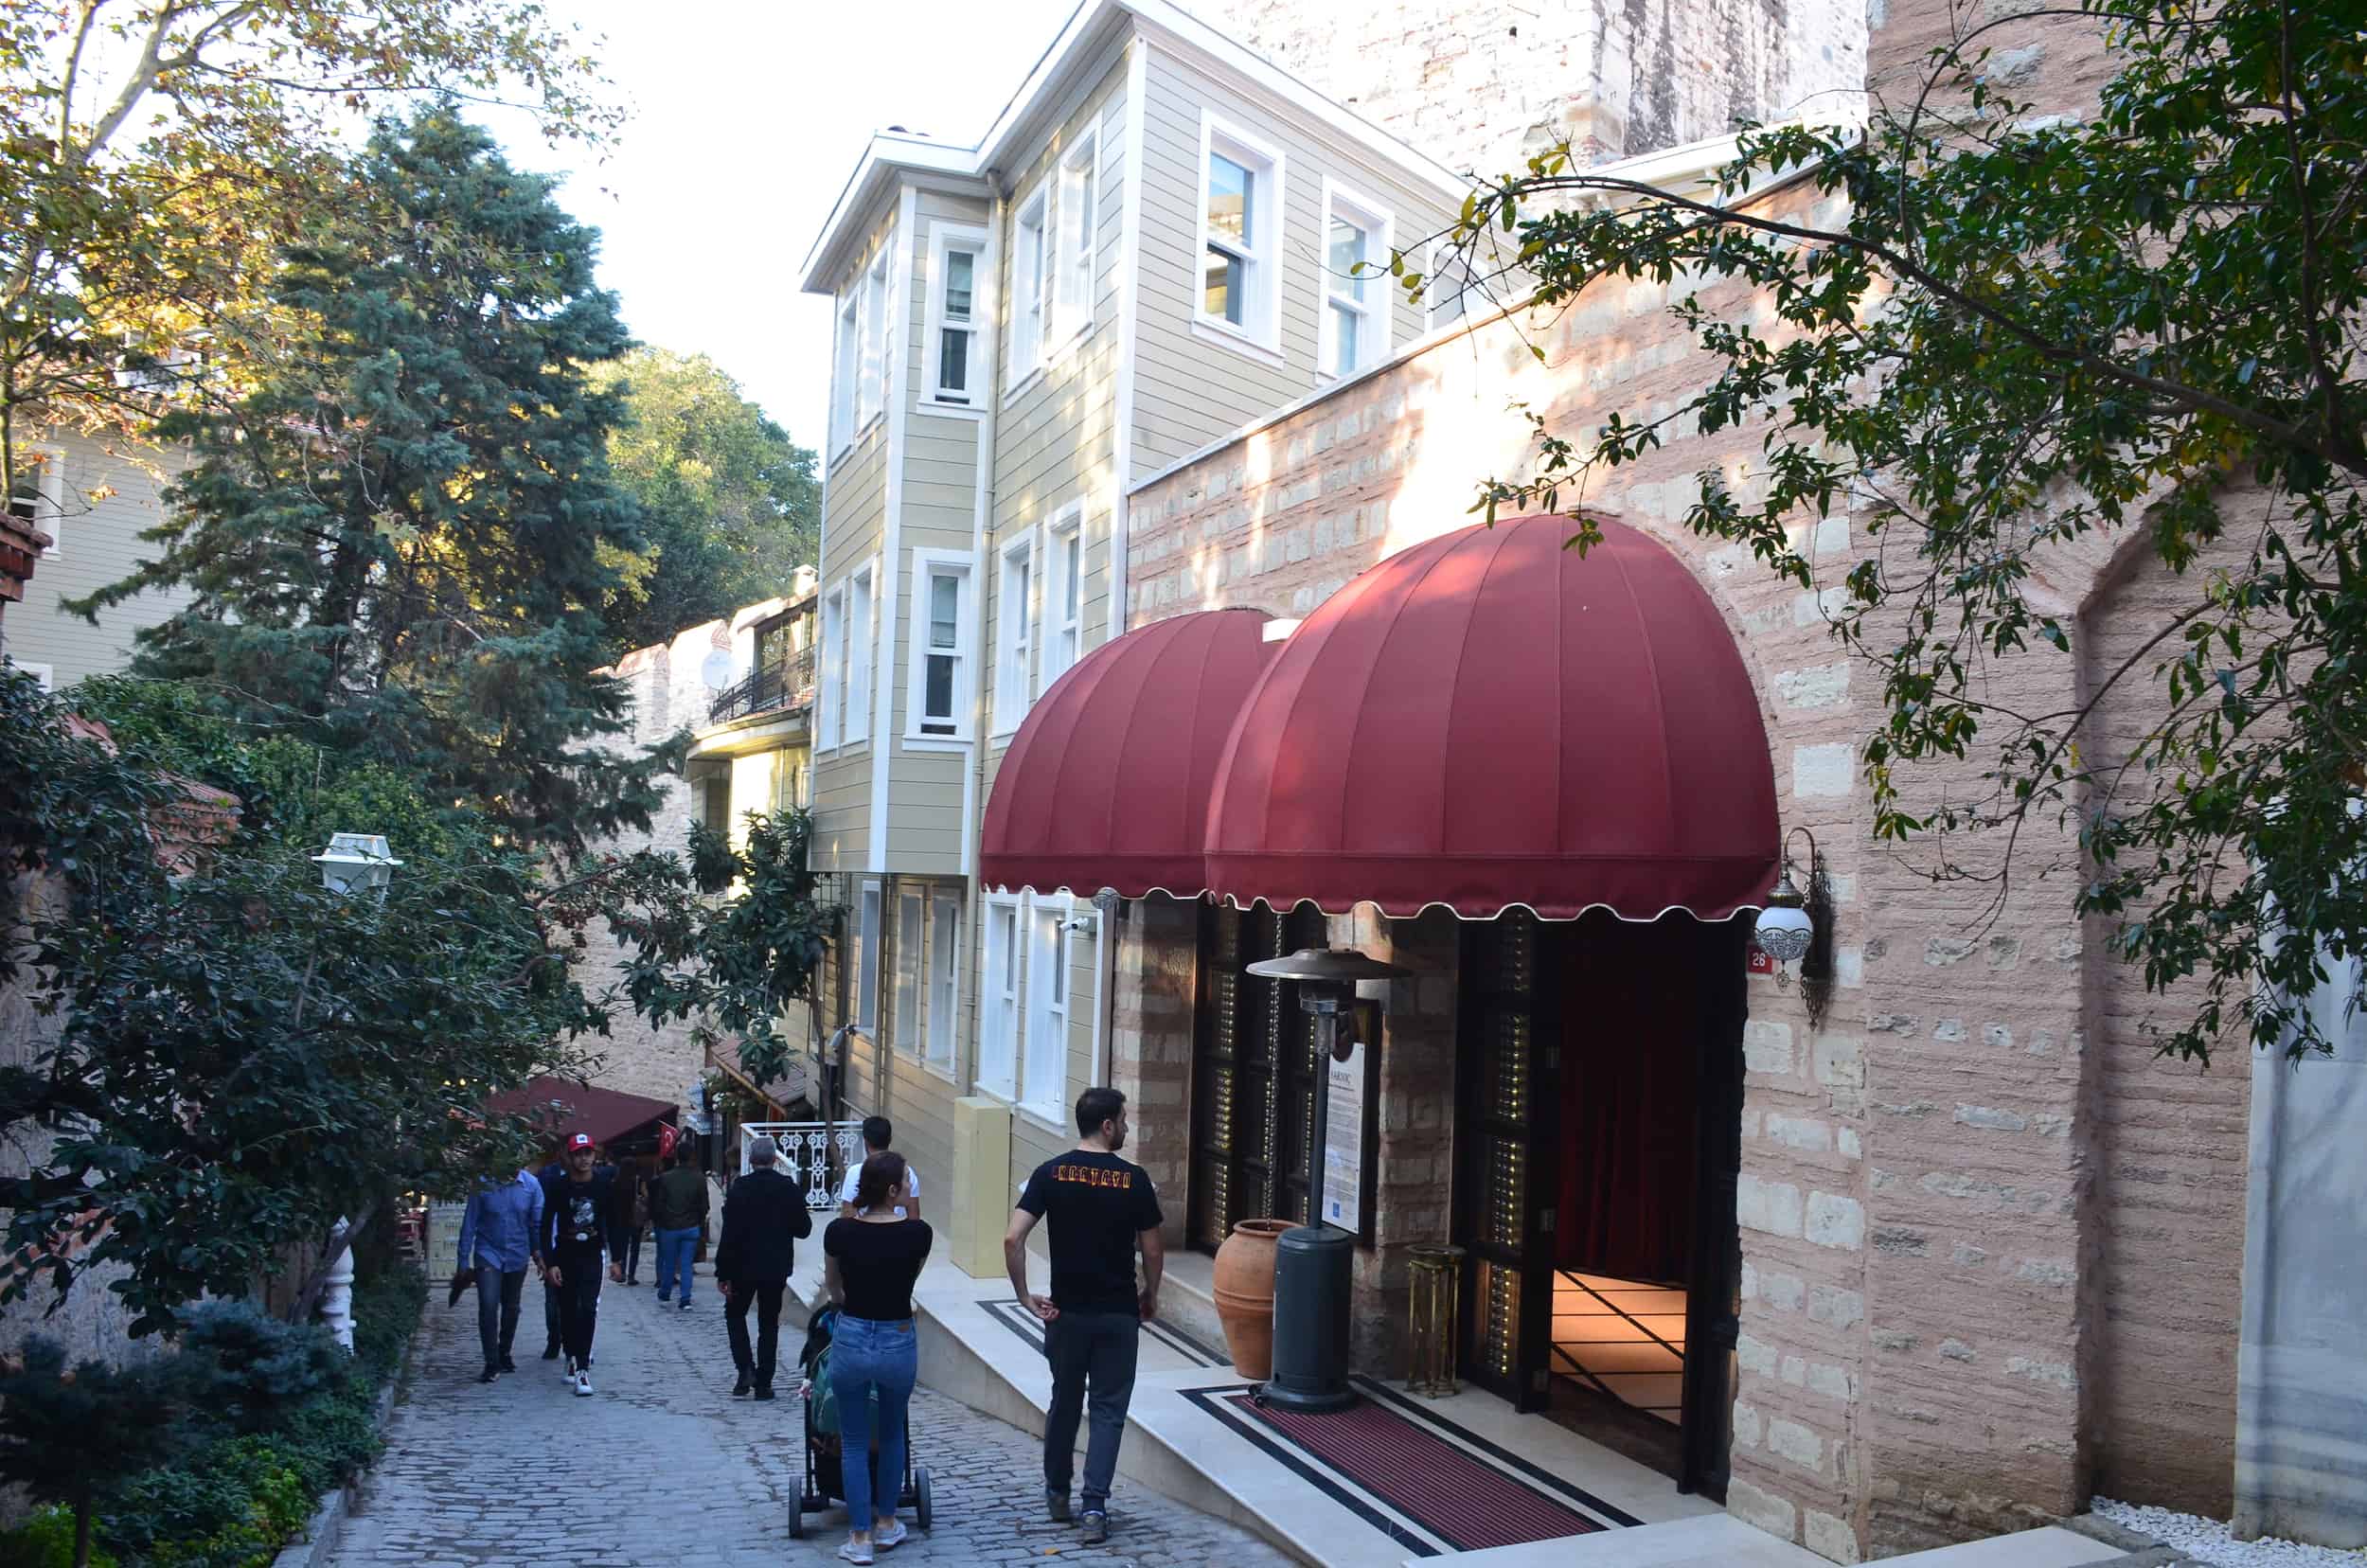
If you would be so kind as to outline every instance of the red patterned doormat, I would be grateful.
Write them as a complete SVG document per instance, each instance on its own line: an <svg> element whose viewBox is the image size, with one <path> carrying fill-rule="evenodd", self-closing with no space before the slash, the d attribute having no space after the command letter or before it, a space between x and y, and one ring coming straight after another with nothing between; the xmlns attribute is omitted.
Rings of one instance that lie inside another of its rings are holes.
<svg viewBox="0 0 2367 1568"><path fill-rule="evenodd" d="M1629 1517L1474 1436L1450 1437L1461 1430L1422 1413L1419 1420L1399 1413L1391 1395L1359 1382L1365 1399L1344 1411L1311 1416L1256 1405L1248 1391L1204 1391L1248 1418L1231 1423L1272 1452L1274 1446L1256 1437L1255 1428L1266 1428L1322 1469L1386 1506L1450 1550L1467 1551L1560 1538L1634 1523ZM1288 1452L1275 1455L1306 1472ZM1415 1538L1390 1529L1415 1546Z"/></svg>

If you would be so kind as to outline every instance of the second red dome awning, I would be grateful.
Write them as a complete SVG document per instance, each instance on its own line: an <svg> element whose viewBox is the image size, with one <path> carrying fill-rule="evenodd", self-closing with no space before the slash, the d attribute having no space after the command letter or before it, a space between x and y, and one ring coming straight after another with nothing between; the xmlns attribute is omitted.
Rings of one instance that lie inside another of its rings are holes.
<svg viewBox="0 0 2367 1568"><path fill-rule="evenodd" d="M1334 914L1365 900L1397 917L1437 904L1475 918L1518 906L1564 919L1599 906L1638 920L1681 908L1708 920L1758 905L1773 878L1779 852L1774 781L1759 703L1731 633L1707 594L1675 555L1635 529L1606 520L1603 542L1583 555L1564 547L1573 522L1554 514L1467 528L1410 548L1370 568L1330 597L1293 633L1238 713L1208 811L1208 885L1244 905L1260 899L1280 909L1307 900Z"/></svg>
<svg viewBox="0 0 2367 1568"><path fill-rule="evenodd" d="M1188 899L1206 889L1202 852L1207 805L1219 754L1242 703L1276 650L1263 640L1264 614L1252 609L1185 614L1138 628L1091 651L1043 693L1021 725L995 776L983 823L979 872L984 886L1092 894L1107 886L1130 899L1163 890Z"/></svg>

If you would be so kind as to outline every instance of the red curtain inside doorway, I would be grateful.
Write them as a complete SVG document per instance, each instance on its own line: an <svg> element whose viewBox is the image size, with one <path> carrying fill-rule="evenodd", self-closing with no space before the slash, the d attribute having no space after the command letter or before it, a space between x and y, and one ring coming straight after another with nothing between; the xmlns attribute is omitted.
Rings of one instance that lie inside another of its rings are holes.
<svg viewBox="0 0 2367 1568"><path fill-rule="evenodd" d="M1687 1277L1697 1164L1695 1148L1702 982L1698 927L1680 917L1647 924L1624 922L1598 911L1560 930L1561 1151L1555 1253L1557 1267L1640 1280L1682 1282Z"/></svg>

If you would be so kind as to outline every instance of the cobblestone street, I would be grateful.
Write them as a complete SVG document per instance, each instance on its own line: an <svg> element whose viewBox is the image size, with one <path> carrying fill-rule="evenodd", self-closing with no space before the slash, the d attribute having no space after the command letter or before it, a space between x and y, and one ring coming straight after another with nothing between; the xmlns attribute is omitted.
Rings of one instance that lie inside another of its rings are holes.
<svg viewBox="0 0 2367 1568"><path fill-rule="evenodd" d="M341 1568L498 1564L642 1565L829 1563L845 1534L843 1508L807 1516L808 1539L790 1541L786 1514L801 1474L801 1405L789 1396L770 1404L730 1399L731 1369L718 1297L703 1275L691 1311L658 1306L645 1274L642 1286L607 1285L595 1350L595 1397L577 1399L543 1361L540 1286L530 1280L516 1350L521 1373L482 1386L472 1296L448 1310L438 1287L381 1459L331 1560ZM881 1563L1064 1564L1147 1568L1263 1568L1290 1560L1254 1537L1120 1481L1107 1545L1085 1548L1073 1528L1044 1522L1038 1507L1040 1446L1025 1434L922 1388L913 1403L916 1458L934 1472L935 1529L912 1535ZM791 1363L804 1336L783 1325L782 1362Z"/></svg>

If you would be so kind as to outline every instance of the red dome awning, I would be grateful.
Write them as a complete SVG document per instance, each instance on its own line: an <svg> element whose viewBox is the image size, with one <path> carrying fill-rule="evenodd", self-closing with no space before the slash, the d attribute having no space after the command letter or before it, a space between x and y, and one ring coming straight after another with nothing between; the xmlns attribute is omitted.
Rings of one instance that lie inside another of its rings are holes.
<svg viewBox="0 0 2367 1568"><path fill-rule="evenodd" d="M979 871L986 887L1095 892L1106 886L1135 899L1155 890L1191 898L1206 887L1201 851L1208 802L1219 755L1242 702L1276 650L1262 639L1266 615L1255 610L1223 610L1181 615L1128 633L1087 654L1045 692L1023 721L996 773L983 825Z"/></svg>
<svg viewBox="0 0 2367 1568"><path fill-rule="evenodd" d="M1209 807L1209 884L1240 903L1312 901L1332 914L1367 900L1398 917L1436 904L1477 918L1519 905L1563 919L1598 906L1641 920L1679 908L1711 920L1757 904L1773 879L1779 850L1774 782L1759 704L1726 623L1679 559L1637 530L1606 520L1603 542L1583 555L1563 546L1575 526L1565 516L1539 516L1463 529L1411 548L1369 569L1326 601L1290 637L1239 713Z"/></svg>

